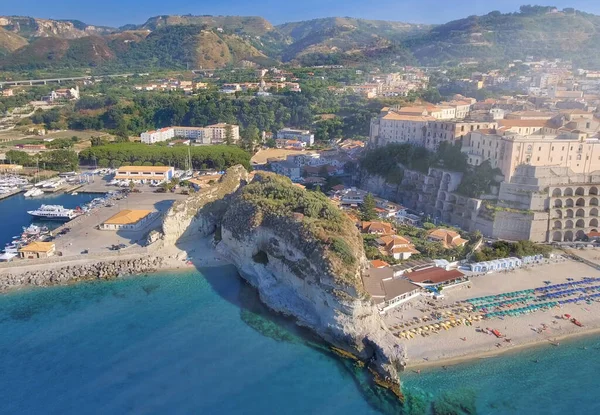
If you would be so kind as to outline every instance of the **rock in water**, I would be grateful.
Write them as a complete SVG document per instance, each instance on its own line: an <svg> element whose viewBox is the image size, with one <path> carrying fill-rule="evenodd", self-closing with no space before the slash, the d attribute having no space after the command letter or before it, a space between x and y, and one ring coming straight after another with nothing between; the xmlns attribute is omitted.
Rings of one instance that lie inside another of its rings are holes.
<svg viewBox="0 0 600 415"><path fill-rule="evenodd" d="M261 300L273 310L294 317L300 325L311 329L327 342L366 361L381 378L398 384L398 373L405 358L405 350L385 326L377 310L363 289L361 276L368 264L364 252L361 237L352 221L321 193L306 191L295 185L287 178L268 173L257 173L250 184L246 184L249 176L240 165L227 171L220 183L186 201L175 204L167 214L163 223L164 243L174 243L182 238L195 235L202 236L216 232L217 250L235 264L243 278L257 288Z"/></svg>

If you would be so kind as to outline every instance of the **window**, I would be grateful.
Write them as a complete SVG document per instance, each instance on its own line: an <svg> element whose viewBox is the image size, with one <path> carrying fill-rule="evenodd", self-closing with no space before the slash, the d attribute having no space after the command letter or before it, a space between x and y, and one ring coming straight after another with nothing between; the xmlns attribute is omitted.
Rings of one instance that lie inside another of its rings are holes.
<svg viewBox="0 0 600 415"><path fill-rule="evenodd" d="M541 151L542 149L540 145L538 148L538 151Z"/></svg>
<svg viewBox="0 0 600 415"><path fill-rule="evenodd" d="M540 157L537 157L537 161L540 161Z"/></svg>

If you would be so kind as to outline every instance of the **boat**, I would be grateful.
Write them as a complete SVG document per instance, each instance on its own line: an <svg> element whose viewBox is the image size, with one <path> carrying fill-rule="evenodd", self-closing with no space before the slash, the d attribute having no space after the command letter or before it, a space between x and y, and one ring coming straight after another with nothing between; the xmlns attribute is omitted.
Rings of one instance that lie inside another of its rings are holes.
<svg viewBox="0 0 600 415"><path fill-rule="evenodd" d="M35 188L32 188L26 192L24 193L24 197L35 197L39 196L44 195L44 194L43 190L33 187Z"/></svg>
<svg viewBox="0 0 600 415"><path fill-rule="evenodd" d="M501 333L496 329L492 329L494 330L491 330L492 334L493 334L498 338L499 338L503 337Z"/></svg>
<svg viewBox="0 0 600 415"><path fill-rule="evenodd" d="M29 211L27 213L35 217L50 220L70 220L80 215L73 209L69 209L65 208L61 205L41 205L41 207L35 210Z"/></svg>
<svg viewBox="0 0 600 415"><path fill-rule="evenodd" d="M575 318L573 318L572 317L571 322L574 324L580 327L584 327L582 326L584 325Z"/></svg>

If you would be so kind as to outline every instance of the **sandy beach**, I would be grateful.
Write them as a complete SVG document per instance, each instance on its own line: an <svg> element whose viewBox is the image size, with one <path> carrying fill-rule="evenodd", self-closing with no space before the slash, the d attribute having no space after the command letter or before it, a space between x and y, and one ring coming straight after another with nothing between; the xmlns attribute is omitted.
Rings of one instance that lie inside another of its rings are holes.
<svg viewBox="0 0 600 415"><path fill-rule="evenodd" d="M471 326L462 325L433 333L426 337L417 335L411 340L399 339L400 343L404 344L408 352L408 368L413 370L428 366L450 365L461 361L482 358L537 345L544 347L559 347L560 340L569 337L600 332L600 302L581 302L554 307L546 311L539 311L514 317L492 318L474 322ZM415 300L399 309L389 311L385 317L388 328L431 312L431 306L426 303L435 301L436 306L448 305L471 298L479 297L546 286L544 281L551 281L553 285L567 282L567 278L572 278L577 281L585 277L600 277L600 271L579 262L569 260L562 262L539 265L506 273L496 273L472 278L469 289L465 286L444 291L445 299L440 300L421 299ZM583 327L579 327L570 321L559 317L569 314L582 322ZM500 338L483 332L486 328L495 329L506 337Z"/></svg>

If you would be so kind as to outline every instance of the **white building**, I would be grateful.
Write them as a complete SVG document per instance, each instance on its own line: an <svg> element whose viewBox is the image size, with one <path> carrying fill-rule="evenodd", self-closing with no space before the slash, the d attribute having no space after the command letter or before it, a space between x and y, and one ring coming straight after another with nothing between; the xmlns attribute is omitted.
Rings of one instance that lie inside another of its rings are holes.
<svg viewBox="0 0 600 415"><path fill-rule="evenodd" d="M171 180L174 176L174 167L164 166L122 166L117 171L115 178L117 180L144 181L161 182Z"/></svg>
<svg viewBox="0 0 600 415"><path fill-rule="evenodd" d="M296 140L304 142L308 146L312 146L314 143L314 135L308 130L301 130L288 128L284 128L277 132L277 138L280 139Z"/></svg>
<svg viewBox="0 0 600 415"><path fill-rule="evenodd" d="M163 128L159 130L146 132L142 133L140 137L142 143L149 144L165 141L178 137L195 141L200 144L215 144L224 143L226 139L228 128L231 132L232 143L239 141L239 126L231 124L222 123L201 127L193 127L175 126Z"/></svg>

